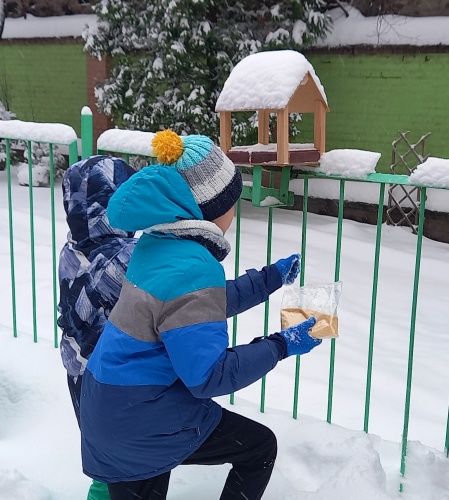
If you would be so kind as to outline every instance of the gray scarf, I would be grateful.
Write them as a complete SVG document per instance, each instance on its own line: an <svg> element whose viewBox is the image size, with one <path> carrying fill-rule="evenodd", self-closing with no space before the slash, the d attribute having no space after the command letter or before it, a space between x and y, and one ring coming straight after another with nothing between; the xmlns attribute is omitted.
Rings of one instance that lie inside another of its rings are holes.
<svg viewBox="0 0 449 500"><path fill-rule="evenodd" d="M220 228L215 224L211 222L203 220L183 220L172 223L162 224L153 226L143 231L148 234L152 234L156 236L159 234L171 234L178 238L196 241L208 249L217 260L221 262L228 254L231 248L229 243L225 238Z"/></svg>

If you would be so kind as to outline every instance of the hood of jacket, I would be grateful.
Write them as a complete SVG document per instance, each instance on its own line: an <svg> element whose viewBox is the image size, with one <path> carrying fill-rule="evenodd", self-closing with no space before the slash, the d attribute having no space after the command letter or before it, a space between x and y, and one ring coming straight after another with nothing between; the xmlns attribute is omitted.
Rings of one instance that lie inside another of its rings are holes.
<svg viewBox="0 0 449 500"><path fill-rule="evenodd" d="M135 231L147 229L155 225L171 223L183 220L203 220L203 215L187 183L179 173L171 166L159 165L149 166L144 168L134 175L115 192L110 201L107 212L110 223L114 226L124 231Z"/></svg>
<svg viewBox="0 0 449 500"><path fill-rule="evenodd" d="M122 230L111 225L107 216L107 208L112 196L122 184L130 178L136 171L122 159L103 155L96 155L80 161L71 166L65 173L62 184L64 209L67 215L67 222L70 229L70 239L75 249L82 249L98 243L100 239L107 237L134 237L133 232Z"/></svg>

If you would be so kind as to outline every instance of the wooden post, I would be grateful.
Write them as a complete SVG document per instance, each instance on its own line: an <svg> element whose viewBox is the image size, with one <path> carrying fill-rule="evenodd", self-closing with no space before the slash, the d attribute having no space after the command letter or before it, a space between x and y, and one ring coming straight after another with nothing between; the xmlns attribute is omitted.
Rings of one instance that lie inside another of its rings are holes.
<svg viewBox="0 0 449 500"><path fill-rule="evenodd" d="M323 102L316 99L315 103L314 124L314 146L322 155L325 151L326 135L326 110Z"/></svg>
<svg viewBox="0 0 449 500"><path fill-rule="evenodd" d="M283 109L278 111L277 114L277 164L289 164L289 112L287 107Z"/></svg>
<svg viewBox="0 0 449 500"><path fill-rule="evenodd" d="M232 145L231 142L231 111L220 111L219 115L220 121L220 146L223 152L226 153L230 150Z"/></svg>
<svg viewBox="0 0 449 500"><path fill-rule="evenodd" d="M269 143L269 112L266 110L258 110L258 143L266 145L270 144Z"/></svg>

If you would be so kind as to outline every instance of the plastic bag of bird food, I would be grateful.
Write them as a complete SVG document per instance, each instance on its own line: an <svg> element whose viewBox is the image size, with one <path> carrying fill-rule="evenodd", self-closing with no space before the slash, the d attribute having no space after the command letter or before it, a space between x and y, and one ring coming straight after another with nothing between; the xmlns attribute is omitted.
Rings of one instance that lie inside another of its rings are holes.
<svg viewBox="0 0 449 500"><path fill-rule="evenodd" d="M294 285L287 287L282 298L281 311L281 326L282 330L294 325L299 324L314 315L316 323L309 333L312 337L321 339L338 337L338 318L337 309L341 293L342 285L342 281L323 284L308 284L301 286Z"/></svg>

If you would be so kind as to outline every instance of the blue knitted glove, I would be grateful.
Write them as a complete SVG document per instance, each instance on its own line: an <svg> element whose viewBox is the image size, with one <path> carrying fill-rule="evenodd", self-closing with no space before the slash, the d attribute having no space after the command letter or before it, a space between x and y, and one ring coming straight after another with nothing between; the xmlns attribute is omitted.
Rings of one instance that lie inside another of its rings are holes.
<svg viewBox="0 0 449 500"><path fill-rule="evenodd" d="M322 343L322 339L316 339L310 336L308 332L315 324L317 320L313 317L310 317L305 321L297 325L292 326L280 332L280 335L285 339L287 346L287 356L296 355L301 355L307 353Z"/></svg>
<svg viewBox="0 0 449 500"><path fill-rule="evenodd" d="M301 258L300 254L294 254L287 258L278 260L275 264L280 274L283 285L289 285L293 284L298 275L300 271L300 262Z"/></svg>

